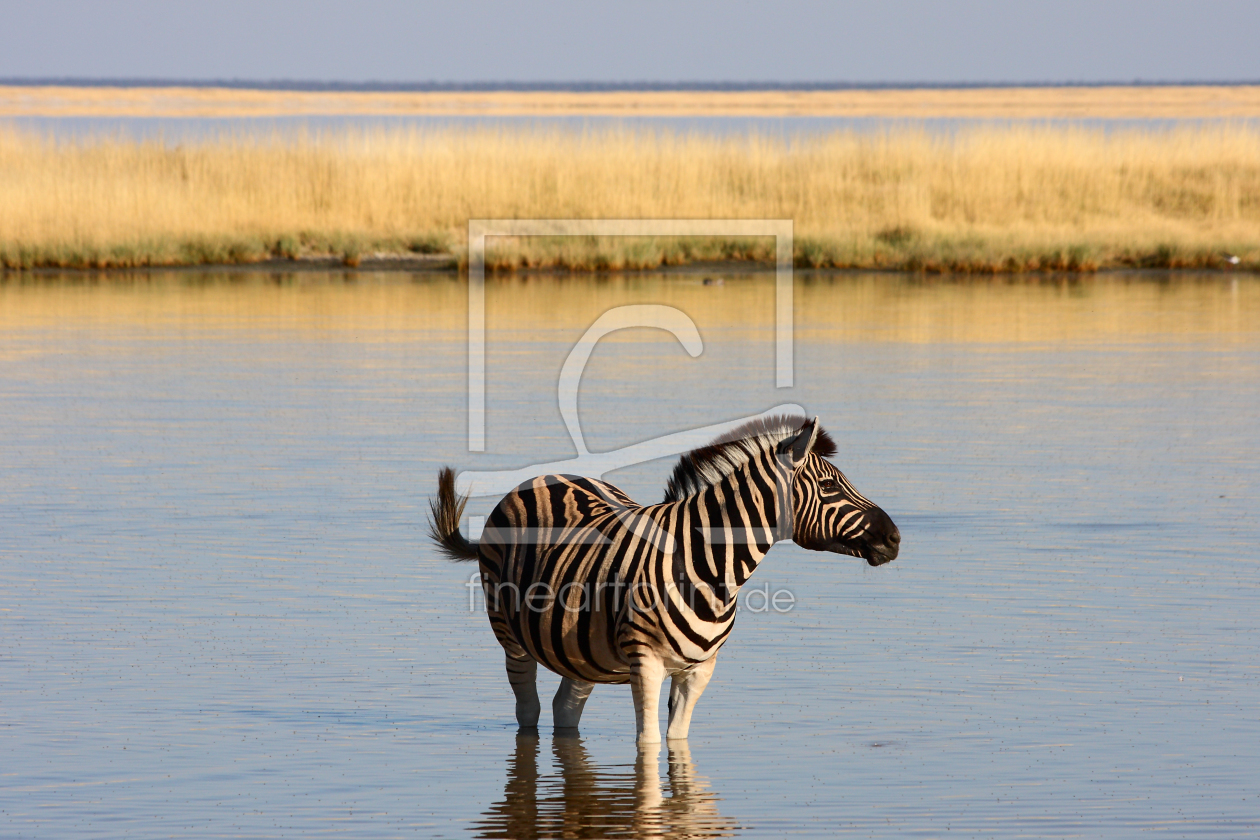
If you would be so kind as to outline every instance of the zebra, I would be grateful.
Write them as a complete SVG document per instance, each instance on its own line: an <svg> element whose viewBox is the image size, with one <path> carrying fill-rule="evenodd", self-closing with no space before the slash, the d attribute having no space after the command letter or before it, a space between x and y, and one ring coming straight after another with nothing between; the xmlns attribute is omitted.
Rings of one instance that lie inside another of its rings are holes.
<svg viewBox="0 0 1260 840"><path fill-rule="evenodd" d="M666 738L686 739L694 706L711 678L717 653L733 629L737 593L776 541L791 539L804 548L861 557L875 567L897 558L901 535L887 513L860 494L827 458L836 453L835 443L814 418L784 416L756 419L681 457L668 482L663 503L642 507L610 483L573 475L543 475L523 483L501 500L488 517L479 543L470 543L458 529L467 498L456 493L453 470L440 470L437 500L431 500L430 536L451 560L477 560L491 628L504 649L518 725L527 731L536 727L541 713L535 680L539 662L563 678L551 705L556 730L575 729L594 684L631 684L638 744L660 743L658 699L665 676L671 677Z"/></svg>

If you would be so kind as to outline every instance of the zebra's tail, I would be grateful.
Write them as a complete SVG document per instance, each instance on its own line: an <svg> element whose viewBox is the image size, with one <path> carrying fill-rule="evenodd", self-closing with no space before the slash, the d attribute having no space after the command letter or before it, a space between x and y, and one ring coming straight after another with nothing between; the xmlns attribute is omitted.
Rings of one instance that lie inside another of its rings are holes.
<svg viewBox="0 0 1260 840"><path fill-rule="evenodd" d="M467 496L460 496L455 489L455 473L450 467L444 467L439 471L438 482L438 491L436 500L430 498L430 510L429 535L438 545L440 551L453 561L466 561L479 559L479 555L476 543L471 543L460 533L459 523L468 500Z"/></svg>

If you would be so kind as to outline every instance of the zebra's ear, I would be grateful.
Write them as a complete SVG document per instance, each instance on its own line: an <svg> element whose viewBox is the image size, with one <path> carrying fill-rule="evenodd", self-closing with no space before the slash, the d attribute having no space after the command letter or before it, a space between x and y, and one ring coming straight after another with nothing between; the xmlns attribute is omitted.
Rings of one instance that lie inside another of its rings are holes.
<svg viewBox="0 0 1260 840"><path fill-rule="evenodd" d="M816 416L812 421L805 424L796 436L786 441L784 451L790 456L793 467L802 463L813 449L819 434L819 421Z"/></svg>

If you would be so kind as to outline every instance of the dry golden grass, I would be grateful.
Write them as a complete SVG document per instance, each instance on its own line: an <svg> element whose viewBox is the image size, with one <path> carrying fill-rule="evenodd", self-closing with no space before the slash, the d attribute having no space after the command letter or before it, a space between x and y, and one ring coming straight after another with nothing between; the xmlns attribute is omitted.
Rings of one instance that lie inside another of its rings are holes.
<svg viewBox="0 0 1260 840"><path fill-rule="evenodd" d="M65 142L10 130L0 132L0 261L8 267L185 264L333 254L353 263L364 255L462 250L469 218L789 218L795 221L797 262L802 265L984 271L1091 268L1122 265L1213 266L1232 253L1249 266L1260 266L1260 131L1218 126L1147 132L1022 127L974 129L943 137L910 130L868 135L841 133L793 140L623 131L390 130L214 138L177 146L104 138ZM489 257L492 266L646 267L704 258L764 259L770 255L770 241L532 239L497 243Z"/></svg>
<svg viewBox="0 0 1260 840"><path fill-rule="evenodd" d="M0 116L241 117L327 115L636 116L800 116L924 118L1124 118L1207 119L1260 117L1260 85L1204 86L1145 86L844 90L818 91L517 91L381 92L293 91L211 88L12 87L0 85Z"/></svg>

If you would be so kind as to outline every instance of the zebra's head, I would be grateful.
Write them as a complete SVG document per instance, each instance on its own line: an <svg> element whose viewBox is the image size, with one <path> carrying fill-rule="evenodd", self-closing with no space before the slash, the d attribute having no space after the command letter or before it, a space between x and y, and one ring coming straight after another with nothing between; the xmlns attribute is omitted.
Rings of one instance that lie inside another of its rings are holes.
<svg viewBox="0 0 1260 840"><path fill-rule="evenodd" d="M835 453L835 445L824 431L820 434L818 418L805 424L796 435L783 441L778 452L787 459L792 472L793 541L807 549L859 556L875 567L898 557L900 538L899 530L883 510L860 494L839 470L823 457Z"/></svg>

